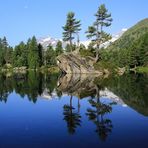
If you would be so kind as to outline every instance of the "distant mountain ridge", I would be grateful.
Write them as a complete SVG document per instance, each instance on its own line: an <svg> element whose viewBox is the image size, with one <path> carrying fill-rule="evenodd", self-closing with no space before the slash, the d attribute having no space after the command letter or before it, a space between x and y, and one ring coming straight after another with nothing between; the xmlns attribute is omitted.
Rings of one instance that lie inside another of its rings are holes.
<svg viewBox="0 0 148 148"><path fill-rule="evenodd" d="M51 38L53 37L47 36L47 37L43 37L38 39L37 42L41 44L44 48L47 48L50 43L54 48L55 48L59 40L60 41L61 41L63 45L63 47L64 49L67 43L62 41L61 39ZM122 36L127 30L125 27L124 29L123 29L119 32L116 34L112 36L112 39L104 43L102 46L107 47L111 44L110 43L114 42ZM89 40L85 40L87 41L80 41L80 44L82 44L86 47L88 47L88 45L89 45L91 41Z"/></svg>
<svg viewBox="0 0 148 148"><path fill-rule="evenodd" d="M50 45L51 44L53 47L56 47L58 41L60 41L59 39L56 39L56 38L52 38L53 37L47 36L47 37L42 37L42 38L40 38L36 41L41 44L44 48L47 48L49 44ZM62 41L62 40L61 41Z"/></svg>

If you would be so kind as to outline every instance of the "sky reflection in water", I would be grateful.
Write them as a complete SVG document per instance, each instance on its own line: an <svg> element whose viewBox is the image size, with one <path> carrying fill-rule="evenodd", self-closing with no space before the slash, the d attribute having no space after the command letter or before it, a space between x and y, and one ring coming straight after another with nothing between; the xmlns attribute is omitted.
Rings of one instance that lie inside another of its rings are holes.
<svg viewBox="0 0 148 148"><path fill-rule="evenodd" d="M148 133L148 100L147 98L148 94L147 90L148 84L148 77L141 75L127 75L119 77L102 79L84 76L83 78L78 76L66 76L59 79L59 75L52 75L30 72L30 73L18 75L14 74L10 76L0 74L0 119L1 123L0 130L0 140L1 138L0 146L3 147L34 147L93 147L132 147L130 146L139 147L147 147L148 145L147 141Z"/></svg>

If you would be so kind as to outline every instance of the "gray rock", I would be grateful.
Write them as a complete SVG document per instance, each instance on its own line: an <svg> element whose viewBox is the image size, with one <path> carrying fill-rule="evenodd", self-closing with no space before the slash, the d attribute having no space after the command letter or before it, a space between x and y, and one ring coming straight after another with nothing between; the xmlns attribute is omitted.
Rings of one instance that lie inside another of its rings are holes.
<svg viewBox="0 0 148 148"><path fill-rule="evenodd" d="M98 73L96 74L101 75L104 73L95 70L93 64L94 64L94 60L91 59L93 58L86 57L88 58L83 58L79 55L74 53L65 53L57 57L57 63L62 72L69 74L79 74L84 73L82 74L92 73L96 73L94 74Z"/></svg>

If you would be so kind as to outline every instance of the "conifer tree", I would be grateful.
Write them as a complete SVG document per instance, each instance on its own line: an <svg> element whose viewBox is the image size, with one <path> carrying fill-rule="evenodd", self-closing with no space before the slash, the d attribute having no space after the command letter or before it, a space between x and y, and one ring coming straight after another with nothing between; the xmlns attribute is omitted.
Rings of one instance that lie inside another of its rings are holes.
<svg viewBox="0 0 148 148"><path fill-rule="evenodd" d="M45 60L46 66L52 66L56 65L56 54L52 46L50 45L49 45L46 51L45 56Z"/></svg>
<svg viewBox="0 0 148 148"><path fill-rule="evenodd" d="M109 40L110 38L111 40L111 36L105 32L103 31L103 27L109 27L111 24L112 20L111 15L106 8L104 4L102 4L98 9L97 13L95 15L96 19L92 26L90 26L88 27L88 31L86 31L87 35L88 38L92 38L92 41L97 48L96 51L96 62L97 62L99 58L99 54L98 50L100 49L100 45Z"/></svg>
<svg viewBox="0 0 148 148"><path fill-rule="evenodd" d="M57 56L63 53L63 51L62 42L60 41L58 41L55 49L56 55Z"/></svg>
<svg viewBox="0 0 148 148"><path fill-rule="evenodd" d="M70 11L67 15L67 18L65 26L63 28L64 32L63 33L63 41L68 41L70 45L71 49L72 52L72 40L74 39L74 35L79 33L80 29L81 31L80 25L81 27L80 20L76 20L75 15L75 13L71 12Z"/></svg>
<svg viewBox="0 0 148 148"><path fill-rule="evenodd" d="M28 49L29 49L28 54L28 65L30 69L35 69L39 67L39 61L38 46L37 41L34 35L31 40L28 41L28 46L29 44Z"/></svg>
<svg viewBox="0 0 148 148"><path fill-rule="evenodd" d="M41 67L43 64L43 47L40 43L38 46L38 50L39 60L39 66Z"/></svg>

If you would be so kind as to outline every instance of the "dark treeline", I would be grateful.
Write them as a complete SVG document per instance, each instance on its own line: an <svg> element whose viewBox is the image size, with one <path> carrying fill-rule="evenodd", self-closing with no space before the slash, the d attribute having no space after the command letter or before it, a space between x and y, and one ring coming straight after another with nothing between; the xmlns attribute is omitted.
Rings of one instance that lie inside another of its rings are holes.
<svg viewBox="0 0 148 148"><path fill-rule="evenodd" d="M8 96L14 91L22 97L20 98L24 98L26 96L31 101L35 103L37 100L38 96L40 96L43 94L44 90L48 90L48 94L52 96L52 94L51 94L56 88L59 75L57 74L52 75L46 74L41 73L32 71L28 71L27 73L21 74L13 74L9 75L9 74L6 75L3 73L0 74L0 101L2 101L7 102ZM57 95L60 96L61 96L61 94L57 89Z"/></svg>
<svg viewBox="0 0 148 148"><path fill-rule="evenodd" d="M48 66L46 67L55 66L56 64L56 57L63 52L62 42L60 40L57 44L55 48L54 48L50 45L46 48L48 49L44 49L42 45L37 43L35 36L28 40L26 44L23 42L13 48L9 46L7 40L5 36L3 39L0 39L0 67L6 67L4 68L15 67L25 67L31 69L36 69L43 66Z"/></svg>
<svg viewBox="0 0 148 148"><path fill-rule="evenodd" d="M104 89L105 87L108 89L116 95L123 100L124 104L125 103L132 108L141 114L148 116L148 109L147 111L148 106L148 102L147 98L148 94L147 88L148 90L148 75L144 74L138 74L132 73L127 75L112 77L108 78L101 81L100 78L96 78L95 83L103 87Z"/></svg>

